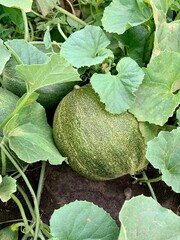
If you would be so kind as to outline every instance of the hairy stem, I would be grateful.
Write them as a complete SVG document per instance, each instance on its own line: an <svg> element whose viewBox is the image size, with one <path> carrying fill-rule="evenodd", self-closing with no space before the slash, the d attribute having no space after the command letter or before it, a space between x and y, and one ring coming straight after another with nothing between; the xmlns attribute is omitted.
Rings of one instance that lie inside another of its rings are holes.
<svg viewBox="0 0 180 240"><path fill-rule="evenodd" d="M17 187L19 192L20 192L24 199L29 210L29 212L30 212L33 219L35 222L35 217L36 219L35 214L35 212L34 214L33 208L27 195L21 186L18 184Z"/></svg>
<svg viewBox="0 0 180 240"><path fill-rule="evenodd" d="M146 181L148 182L146 182L149 189L154 200L158 201L154 191L150 183L151 182ZM144 170L142 173L144 179L148 180L148 178Z"/></svg>
<svg viewBox="0 0 180 240"><path fill-rule="evenodd" d="M22 15L24 24L24 40L29 41L29 34L28 23L26 13L24 10L21 10Z"/></svg>
<svg viewBox="0 0 180 240"><path fill-rule="evenodd" d="M39 206L40 204L41 196L43 187L44 179L45 172L46 166L46 161L42 161L41 171L40 174L38 186L37 193L36 197L37 195L37 200Z"/></svg>
<svg viewBox="0 0 180 240"><path fill-rule="evenodd" d="M13 158L9 152L7 147L2 144L1 143L1 148L2 148L6 155L10 160L15 167L21 175L27 186L32 196L34 204L35 209L36 221L35 231L34 236L34 240L37 240L38 238L38 236L40 228L40 218L39 207L36 196L32 187L28 179L22 170Z"/></svg>
<svg viewBox="0 0 180 240"><path fill-rule="evenodd" d="M60 12L64 14L77 22L81 25L85 27L87 24L87 23L82 20L71 13L60 7L56 5L55 8Z"/></svg>
<svg viewBox="0 0 180 240"><path fill-rule="evenodd" d="M2 176L6 175L6 156L3 150L1 148L1 164L2 164L1 168L1 172Z"/></svg>
<svg viewBox="0 0 180 240"><path fill-rule="evenodd" d="M13 194L11 194L11 197L13 200L17 205L20 211L22 218L24 222L25 227L25 231L27 234L30 230L28 223L28 221L23 207L19 199Z"/></svg>
<svg viewBox="0 0 180 240"><path fill-rule="evenodd" d="M142 182L149 183L147 182L152 183L157 182L162 180L162 176L159 176L159 177L151 179L143 178L138 178L137 180L138 182Z"/></svg>
<svg viewBox="0 0 180 240"><path fill-rule="evenodd" d="M67 40L67 38L62 29L60 25L60 23L58 23L57 26L59 32L64 39L65 40Z"/></svg>

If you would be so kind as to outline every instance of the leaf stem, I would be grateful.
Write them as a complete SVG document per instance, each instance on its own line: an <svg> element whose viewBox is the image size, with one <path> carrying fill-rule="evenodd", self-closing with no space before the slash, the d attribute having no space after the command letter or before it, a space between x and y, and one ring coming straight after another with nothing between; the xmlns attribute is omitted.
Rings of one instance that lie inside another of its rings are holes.
<svg viewBox="0 0 180 240"><path fill-rule="evenodd" d="M61 25L60 27L60 23L58 23L57 26L59 32L64 39L65 40L67 40L67 38L63 31L62 30Z"/></svg>
<svg viewBox="0 0 180 240"><path fill-rule="evenodd" d="M82 20L71 13L60 7L56 5L55 8L60 12L64 14L77 22L81 25L85 27L87 24L87 23Z"/></svg>
<svg viewBox="0 0 180 240"><path fill-rule="evenodd" d="M1 165L2 163L1 169L2 167L1 172L2 176L6 175L6 156L3 150L1 148Z"/></svg>
<svg viewBox="0 0 180 240"><path fill-rule="evenodd" d="M26 13L24 10L21 10L22 15L24 24L24 40L29 41L29 34L28 23Z"/></svg>
<svg viewBox="0 0 180 240"><path fill-rule="evenodd" d="M37 240L38 238L38 236L40 228L40 217L39 208L36 196L32 187L28 179L24 173L16 162L11 155L8 150L6 146L3 145L5 144L1 144L1 148L2 148L6 155L10 160L12 163L16 168L21 175L25 182L32 196L35 208L36 222L34 237L34 240Z"/></svg>
<svg viewBox="0 0 180 240"><path fill-rule="evenodd" d="M23 207L19 199L13 194L11 194L11 197L13 200L17 205L19 209L23 220L25 225L25 231L27 234L30 230L28 223L28 221Z"/></svg>
<svg viewBox="0 0 180 240"><path fill-rule="evenodd" d="M53 238L52 237L52 236L49 231L49 226L46 226L46 224L42 223L41 226L42 233L49 239ZM47 230L47 228L48 228L48 229Z"/></svg>
<svg viewBox="0 0 180 240"><path fill-rule="evenodd" d="M30 96L30 94L26 93L27 94L23 95L24 97L21 102L17 105L13 112L0 124L0 130L4 127L11 118L21 110L26 103L28 99Z"/></svg>
<svg viewBox="0 0 180 240"><path fill-rule="evenodd" d="M151 182L146 181L148 182L146 182L152 196L154 200L158 201L154 191L150 183ZM144 170L142 173L144 179L148 180L148 178Z"/></svg>
<svg viewBox="0 0 180 240"><path fill-rule="evenodd" d="M157 182L162 180L162 176L159 176L159 177L151 179L139 178L135 181L142 182L149 183L147 182L152 183Z"/></svg>
<svg viewBox="0 0 180 240"><path fill-rule="evenodd" d="M21 186L18 184L17 187L19 192L20 192L24 199L29 210L29 212L30 212L33 219L35 222L36 217L35 216L35 212L34 214L33 208L28 197L27 196L27 195Z"/></svg>
<svg viewBox="0 0 180 240"><path fill-rule="evenodd" d="M42 191L44 180L45 171L46 167L46 161L42 161L41 171L40 174L38 186L37 193L36 197L37 195L37 200L39 206L40 204L40 202Z"/></svg>
<svg viewBox="0 0 180 240"><path fill-rule="evenodd" d="M42 15L31 9L31 12L35 15L45 20L49 20L47 19L49 18Z"/></svg>

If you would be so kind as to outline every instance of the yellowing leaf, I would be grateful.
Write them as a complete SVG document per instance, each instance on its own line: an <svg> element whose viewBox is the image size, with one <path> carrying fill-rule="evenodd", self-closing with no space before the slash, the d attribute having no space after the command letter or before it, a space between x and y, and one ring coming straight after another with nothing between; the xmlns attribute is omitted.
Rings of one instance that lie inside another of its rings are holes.
<svg viewBox="0 0 180 240"><path fill-rule="evenodd" d="M180 75L179 67L180 61L180 53L172 52L162 52L161 54L153 58L147 67L144 71L145 73L145 77L143 82L136 93L137 97L135 102L130 110L137 118L140 121L152 123L162 126L167 122L168 118L172 116L176 108L180 103L180 90L179 92L180 87L179 83Z"/></svg>
<svg viewBox="0 0 180 240"><path fill-rule="evenodd" d="M162 180L166 182L167 185L172 187L172 188L175 192L180 193L180 127L169 132L165 132L163 131L159 133L158 137L157 137L147 143L147 152L146 156L148 160L155 168L159 169L162 173Z"/></svg>

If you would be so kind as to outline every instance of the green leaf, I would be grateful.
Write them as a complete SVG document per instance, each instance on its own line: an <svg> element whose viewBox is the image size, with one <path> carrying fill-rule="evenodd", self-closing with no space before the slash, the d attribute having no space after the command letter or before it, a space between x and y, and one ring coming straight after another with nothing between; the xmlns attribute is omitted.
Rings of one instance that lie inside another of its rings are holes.
<svg viewBox="0 0 180 240"><path fill-rule="evenodd" d="M141 66L143 66L143 61L145 46L147 39L147 35L148 33L145 27L141 26L137 26L127 30L124 34L120 35L119 35L115 38L118 40L123 44L126 49L126 54L134 60Z"/></svg>
<svg viewBox="0 0 180 240"><path fill-rule="evenodd" d="M5 12L7 15L7 16L10 20L11 21L16 25L16 29L15 30L16 32L24 34L24 24L22 15L21 10L13 8L11 8L3 6L2 8L4 13Z"/></svg>
<svg viewBox="0 0 180 240"><path fill-rule="evenodd" d="M143 71L142 70L135 61L128 57L126 57L121 59L117 65L117 69L118 73L117 75L111 75L110 73L104 74L99 74L95 73L91 78L90 81L94 90L99 94L101 102L105 103L106 107L106 110L110 112L110 113L117 114L124 112L133 104L135 100L135 96L134 93L142 82L144 75Z"/></svg>
<svg viewBox="0 0 180 240"><path fill-rule="evenodd" d="M22 0L24 1L20 0L0 0L0 4L1 4L8 7L12 7L24 10L26 12L30 12L31 10L31 8L33 0Z"/></svg>
<svg viewBox="0 0 180 240"><path fill-rule="evenodd" d="M102 24L104 28L106 31L120 34L124 33L127 29L131 28L131 27L139 25L147 21L151 17L152 13L151 9L148 4L145 3L141 1L140 5L140 1L134 0L114 0L110 5L106 7L103 16L102 20Z"/></svg>
<svg viewBox="0 0 180 240"><path fill-rule="evenodd" d="M178 216L170 210L162 207L158 202L154 200L150 197L146 197L142 195L134 197L130 200L126 201L125 202L120 212L119 219L120 217L121 225L120 235L118 239L119 240L160 240L179 240L180 224L180 217Z"/></svg>
<svg viewBox="0 0 180 240"><path fill-rule="evenodd" d="M0 124L8 117L15 108L16 106L16 104L19 98L15 95L9 91L1 87L0 88ZM0 136L3 136L2 129L0 131Z"/></svg>
<svg viewBox="0 0 180 240"><path fill-rule="evenodd" d="M45 43L45 48L48 49L51 47L51 39L50 30L51 29L47 28L44 35L43 39L44 45Z"/></svg>
<svg viewBox="0 0 180 240"><path fill-rule="evenodd" d="M167 12L173 1L174 0L149 0L149 2L151 6L152 7L154 20L156 25L160 24L164 22L166 22L166 16Z"/></svg>
<svg viewBox="0 0 180 240"><path fill-rule="evenodd" d="M162 51L161 52L166 50L169 51L179 52L180 54L180 45L178 39L180 39L180 19L179 21L175 21L168 23L164 23L159 25L156 31L155 38L156 38L154 50L154 54L158 54L159 51Z"/></svg>
<svg viewBox="0 0 180 240"><path fill-rule="evenodd" d="M71 203L64 206L57 210L55 210L51 217L50 221L50 225L51 235L55 238L65 240L65 239L72 240L76 239L77 240L95 240L100 239L107 240L111 239L112 240L117 240L119 232L119 230L115 222L108 213L107 213L102 209L90 202L82 201L76 201Z"/></svg>
<svg viewBox="0 0 180 240"><path fill-rule="evenodd" d="M89 25L84 28L84 29L77 31L70 35L70 36L62 45L60 54L75 67L77 68L85 66L90 67L90 66L102 63L105 59L109 57L113 57L113 55L112 51L106 48L110 43L110 42L105 34L101 28L96 26Z"/></svg>
<svg viewBox="0 0 180 240"><path fill-rule="evenodd" d="M10 58L11 54L10 53L4 45L2 40L0 38L0 51L1 55L0 62L0 74L1 76L4 67L6 63Z"/></svg>
<svg viewBox="0 0 180 240"><path fill-rule="evenodd" d="M18 227L17 229L16 224L12 224L11 226L8 226L0 230L0 239L3 240L18 240Z"/></svg>
<svg viewBox="0 0 180 240"><path fill-rule="evenodd" d="M166 22L166 18L167 12L173 1L174 0L165 0L167 1L161 0L150 0L150 3L152 7L153 11L153 15L156 26L155 34L154 47L153 52L153 56L157 56L160 52L167 50L167 51L171 51L180 52L180 47L178 39L180 38L180 21L175 21L168 23Z"/></svg>
<svg viewBox="0 0 180 240"><path fill-rule="evenodd" d="M179 82L180 76L179 68L180 58L180 53L170 52L163 52L156 57L152 59L150 63L144 71L145 73L145 77L143 82L136 93L137 97L135 103L130 110L137 118L140 121L148 121L149 123L153 123L161 126L165 124L168 118L172 116L176 108L180 103L180 91L178 91L180 88L180 80Z"/></svg>
<svg viewBox="0 0 180 240"><path fill-rule="evenodd" d="M180 129L178 126L178 128L171 131L172 132L167 132L163 131L159 133L158 137L155 138L149 142L148 141L147 147L147 151L146 156L148 160L155 168L159 169L162 173L162 180L169 186L171 186L174 191L180 193L180 144L179 146L180 140Z"/></svg>
<svg viewBox="0 0 180 240"><path fill-rule="evenodd" d="M26 106L6 124L4 131L4 136L8 139L10 148L14 151L19 158L25 162L30 163L36 162L42 160L49 160L50 163L55 165L60 164L66 159L61 156L54 144L51 127L47 124L46 115L44 108L39 104L35 102L34 104L28 105Z"/></svg>
<svg viewBox="0 0 180 240"><path fill-rule="evenodd" d="M46 86L51 85L57 83L69 82L74 81L78 81L80 80L78 72L62 57L57 54L53 54L51 57L49 62L44 64L21 65L16 66L17 73L20 78L25 81L28 86L28 90L31 92L35 91L40 88Z"/></svg>
<svg viewBox="0 0 180 240"><path fill-rule="evenodd" d="M50 59L46 54L39 50L31 44L26 41L22 39L12 39L14 40L9 40L5 43L6 45L12 52L16 54L16 58L18 58L20 63L21 61L22 63L23 64L28 64L26 65L36 64L40 64L47 63Z"/></svg>
<svg viewBox="0 0 180 240"><path fill-rule="evenodd" d="M146 141L147 142L156 137L161 129L161 127L157 125L153 124L149 124L148 122L139 122L139 128L141 132L142 135Z"/></svg>
<svg viewBox="0 0 180 240"><path fill-rule="evenodd" d="M0 198L2 202L6 202L11 198L11 194L15 192L16 192L16 180L9 176L6 176L2 178L2 182L0 184Z"/></svg>
<svg viewBox="0 0 180 240"><path fill-rule="evenodd" d="M176 113L177 118L179 127L180 125L180 108L179 108Z"/></svg>

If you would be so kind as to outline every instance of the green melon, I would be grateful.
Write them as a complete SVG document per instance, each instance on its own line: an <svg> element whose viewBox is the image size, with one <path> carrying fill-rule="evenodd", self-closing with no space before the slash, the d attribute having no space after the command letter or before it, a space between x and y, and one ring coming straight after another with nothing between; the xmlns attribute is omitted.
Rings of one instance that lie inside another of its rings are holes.
<svg viewBox="0 0 180 240"><path fill-rule="evenodd" d="M36 91L39 95L38 99L37 101L43 106L48 109L55 108L56 108L60 100L68 93L72 90L75 84L80 84L80 82L72 82L58 83L47 86L41 88ZM26 92L26 87L25 82L20 79L16 74L16 72L15 68L17 64L15 60L11 58L6 65L3 71L1 82L2 86L13 93L20 97Z"/></svg>
<svg viewBox="0 0 180 240"><path fill-rule="evenodd" d="M53 134L56 145L62 155L67 156L69 164L74 170L85 177L97 180L105 180L114 179L127 174L133 174L142 169L148 164L145 157L146 149L146 144L140 132L138 122L134 116L127 112L117 115L109 114L104 108L104 104L100 102L99 96L95 93L90 84L88 84L80 88L75 89L67 95L65 96L56 109L53 122Z"/></svg>

